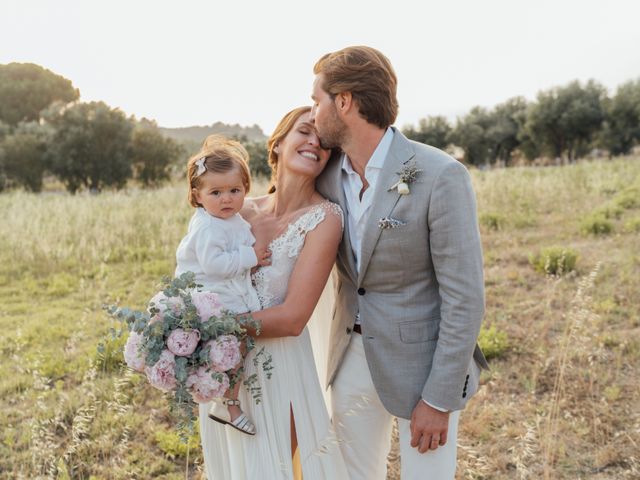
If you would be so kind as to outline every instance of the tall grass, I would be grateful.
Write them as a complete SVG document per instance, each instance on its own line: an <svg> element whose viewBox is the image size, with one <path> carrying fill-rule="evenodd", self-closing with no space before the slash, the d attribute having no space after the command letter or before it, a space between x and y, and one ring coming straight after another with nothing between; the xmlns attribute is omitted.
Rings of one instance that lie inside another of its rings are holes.
<svg viewBox="0 0 640 480"><path fill-rule="evenodd" d="M461 415L458 479L631 479L639 476L640 412L636 406L640 360L640 262L638 217L640 174L640 159L626 158L561 167L519 168L472 173L482 224L487 294L487 311L482 338L494 346L491 371L483 376L481 390ZM100 308L105 301L140 306L162 275L173 273L175 249L191 215L181 184L153 190L104 193L98 196L49 193L38 195L15 192L0 194L0 351L4 359L0 365L0 479L70 478L75 479L183 478L187 463L191 478L199 478L202 467L199 449L185 450L171 429L164 399L144 381L123 369L118 349L123 340L109 336L111 324ZM537 270L528 262L531 256L556 244L578 253L574 269L560 276ZM609 219L615 233L605 236L584 235L581 229L584 219L615 204L620 206ZM396 448L389 457L391 478L397 478L399 455ZM106 342L103 353L95 349L99 341Z"/></svg>

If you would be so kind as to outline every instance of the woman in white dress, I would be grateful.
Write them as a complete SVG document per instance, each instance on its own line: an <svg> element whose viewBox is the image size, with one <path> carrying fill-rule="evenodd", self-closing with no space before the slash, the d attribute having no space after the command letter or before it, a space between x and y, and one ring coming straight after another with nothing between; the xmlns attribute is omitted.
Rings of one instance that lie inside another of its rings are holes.
<svg viewBox="0 0 640 480"><path fill-rule="evenodd" d="M315 189L315 180L329 160L330 151L321 149L313 124L309 120L310 107L301 107L290 112L284 117L269 140L269 162L273 170L273 185L269 195L247 200L241 214L251 224L257 247L268 246L272 254L270 266L263 267L255 274L254 279L263 310L254 313L254 317L263 323L255 352L262 347L274 358L272 376L268 380L260 367L254 368L251 355L245 362L247 376L256 373L262 389L261 401L257 406L245 389L241 389L240 397L244 410L254 422L257 430L256 436L247 436L211 421L207 416L206 406L200 408L200 425L207 480L284 480L302 478L306 480L347 479L347 473L328 414L314 361L309 332L306 326L322 293L331 271L342 236L343 216L338 206L325 200Z"/></svg>

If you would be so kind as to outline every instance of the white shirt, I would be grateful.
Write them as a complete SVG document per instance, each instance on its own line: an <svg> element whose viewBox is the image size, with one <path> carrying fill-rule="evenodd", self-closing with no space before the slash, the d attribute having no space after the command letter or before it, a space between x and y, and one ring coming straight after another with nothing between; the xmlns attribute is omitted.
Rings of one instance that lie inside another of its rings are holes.
<svg viewBox="0 0 640 480"><path fill-rule="evenodd" d="M364 175L369 185L360 200L360 192L364 184L359 175L354 171L347 155L343 153L342 162L342 184L346 199L347 207L347 217L349 224L349 236L358 272L360 267L361 243L364 230L371 208L372 201L379 175L390 148L394 134L392 128L388 128L366 165Z"/></svg>
<svg viewBox="0 0 640 480"><path fill-rule="evenodd" d="M216 293L223 308L238 313L260 310L260 305L256 291L251 282L250 269L258 264L253 246L255 239L251 232L250 225L238 214L226 219L222 219L212 216L202 208L197 208L189 224L187 233L180 243L176 252L177 267L175 273L176 277L187 271L195 272L195 281L202 286L203 290Z"/></svg>

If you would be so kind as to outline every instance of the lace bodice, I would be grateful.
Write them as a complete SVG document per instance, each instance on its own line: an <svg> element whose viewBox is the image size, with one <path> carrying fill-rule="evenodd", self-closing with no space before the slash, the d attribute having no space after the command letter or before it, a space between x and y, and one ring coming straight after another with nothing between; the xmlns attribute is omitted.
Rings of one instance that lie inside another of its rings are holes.
<svg viewBox="0 0 640 480"><path fill-rule="evenodd" d="M307 233L315 229L325 218L327 214L339 216L344 228L344 219L342 211L339 205L328 201L323 202L310 208L307 212L298 217L294 222L290 223L284 233L271 241L269 248L271 252L271 265L261 268L254 274L253 278L260 302L263 309L282 303L286 295L289 279L304 244Z"/></svg>

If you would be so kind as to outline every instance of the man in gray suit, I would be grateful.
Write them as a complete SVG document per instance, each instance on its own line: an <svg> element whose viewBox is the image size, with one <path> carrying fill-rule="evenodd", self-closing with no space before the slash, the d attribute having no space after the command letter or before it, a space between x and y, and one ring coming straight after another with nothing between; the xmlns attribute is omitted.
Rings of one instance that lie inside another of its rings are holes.
<svg viewBox="0 0 640 480"><path fill-rule="evenodd" d="M335 285L336 307L332 321L327 382L332 386L333 418L352 480L383 480L386 476L386 463L393 418L398 418L403 479L453 479L455 474L458 413L477 389L480 369L488 366L476 343L484 311L483 265L474 194L468 172L462 164L436 148L410 141L391 125L397 117L396 75L387 57L371 47L350 47L323 56L314 66L313 104L312 115L323 148L340 148L316 183L321 194L341 205L345 213L345 232L338 254Z"/></svg>

